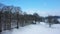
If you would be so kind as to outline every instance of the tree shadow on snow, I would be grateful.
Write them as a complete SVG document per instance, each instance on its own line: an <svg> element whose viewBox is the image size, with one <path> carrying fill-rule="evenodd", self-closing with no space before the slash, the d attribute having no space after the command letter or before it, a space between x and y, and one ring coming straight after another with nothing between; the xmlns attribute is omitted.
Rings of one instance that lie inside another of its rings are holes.
<svg viewBox="0 0 60 34"><path fill-rule="evenodd" d="M51 27L49 28L56 29L60 29L60 27Z"/></svg>

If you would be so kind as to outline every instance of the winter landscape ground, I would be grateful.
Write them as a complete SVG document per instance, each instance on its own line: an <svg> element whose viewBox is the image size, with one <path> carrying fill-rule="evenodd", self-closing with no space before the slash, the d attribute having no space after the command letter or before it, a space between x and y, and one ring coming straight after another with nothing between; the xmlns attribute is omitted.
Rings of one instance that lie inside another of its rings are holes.
<svg viewBox="0 0 60 34"><path fill-rule="evenodd" d="M36 23L38 24L33 24L25 26L26 27L21 27L18 29L7 30L2 32L1 34L60 34L60 24L53 24L51 28L48 27L48 24L47 24L43 22L39 23L41 24Z"/></svg>

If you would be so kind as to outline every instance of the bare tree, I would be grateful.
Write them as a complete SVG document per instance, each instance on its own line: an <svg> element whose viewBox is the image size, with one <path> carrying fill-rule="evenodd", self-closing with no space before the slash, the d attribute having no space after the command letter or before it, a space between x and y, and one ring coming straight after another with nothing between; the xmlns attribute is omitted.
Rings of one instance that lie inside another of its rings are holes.
<svg viewBox="0 0 60 34"><path fill-rule="evenodd" d="M36 13L33 14L35 23L40 20L40 16Z"/></svg>
<svg viewBox="0 0 60 34"><path fill-rule="evenodd" d="M0 11L0 32L2 32L2 21L1 23L2 20L1 19L2 11Z"/></svg>
<svg viewBox="0 0 60 34"><path fill-rule="evenodd" d="M49 26L50 28L53 23L53 17L51 16L49 16L47 17Z"/></svg>
<svg viewBox="0 0 60 34"><path fill-rule="evenodd" d="M19 28L19 16L22 12L20 7L15 7L16 14L17 22L17 28Z"/></svg>

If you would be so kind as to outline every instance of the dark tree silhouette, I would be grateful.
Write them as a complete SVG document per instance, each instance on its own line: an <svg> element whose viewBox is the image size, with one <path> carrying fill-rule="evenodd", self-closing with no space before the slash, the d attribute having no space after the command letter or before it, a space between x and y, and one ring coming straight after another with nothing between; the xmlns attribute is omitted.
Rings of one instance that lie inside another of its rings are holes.
<svg viewBox="0 0 60 34"><path fill-rule="evenodd" d="M2 12L0 10L0 32L2 32L2 25L1 18Z"/></svg>
<svg viewBox="0 0 60 34"><path fill-rule="evenodd" d="M47 17L49 26L50 28L52 24L53 19L52 21L52 16L49 16Z"/></svg>

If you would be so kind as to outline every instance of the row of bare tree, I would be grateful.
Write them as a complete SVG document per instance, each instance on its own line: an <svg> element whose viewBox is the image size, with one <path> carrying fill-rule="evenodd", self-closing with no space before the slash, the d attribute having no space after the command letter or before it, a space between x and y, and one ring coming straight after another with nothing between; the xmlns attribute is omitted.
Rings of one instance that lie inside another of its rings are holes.
<svg viewBox="0 0 60 34"><path fill-rule="evenodd" d="M36 22L34 23L42 21L42 17L41 17L36 13L32 14L34 15L28 14L26 14L22 13L22 11L20 7L8 6L4 5L4 6L0 8L0 31L2 31L2 29L6 30L6 29L10 30L11 28L11 26L13 22L11 21L15 21L17 26L16 28L19 28L19 25L24 26L24 25L33 23L34 20Z"/></svg>
<svg viewBox="0 0 60 34"><path fill-rule="evenodd" d="M60 21L57 19L60 19L60 16L47 16L49 17L45 17L45 20L48 22L45 22L49 24L49 27L51 27L51 25L56 24L60 24Z"/></svg>
<svg viewBox="0 0 60 34"><path fill-rule="evenodd" d="M21 11L20 7L8 6L4 5L3 7L3 4L0 4L0 31L1 33L2 29L6 30L7 28L8 30L11 29L11 25L13 20L16 20L17 22L17 29L18 27L18 21L19 17L18 19L19 15L19 13L20 15L22 11Z"/></svg>

